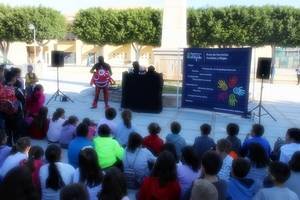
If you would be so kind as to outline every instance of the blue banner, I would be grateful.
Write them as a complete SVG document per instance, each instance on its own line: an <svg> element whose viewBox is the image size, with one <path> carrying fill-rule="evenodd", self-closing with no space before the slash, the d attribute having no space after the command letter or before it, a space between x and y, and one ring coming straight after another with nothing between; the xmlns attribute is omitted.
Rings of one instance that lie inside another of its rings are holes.
<svg viewBox="0 0 300 200"><path fill-rule="evenodd" d="M251 48L239 48L217 49L191 48L186 48L184 52L183 79L182 107L188 108L201 109L219 112L242 115L246 114L248 111L249 83L250 77L251 53Z"/></svg>

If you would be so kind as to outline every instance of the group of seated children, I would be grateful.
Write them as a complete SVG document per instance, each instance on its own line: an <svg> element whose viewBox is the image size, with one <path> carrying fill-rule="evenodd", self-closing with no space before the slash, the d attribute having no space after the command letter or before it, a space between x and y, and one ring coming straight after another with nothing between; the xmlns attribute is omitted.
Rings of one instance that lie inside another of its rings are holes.
<svg viewBox="0 0 300 200"><path fill-rule="evenodd" d="M42 130L44 135L29 131L31 137L40 139L46 137L49 143L44 155L44 150L38 146L32 146L29 137L20 137L13 148L6 145L7 137L5 131L0 132L0 173L1 183L0 192L8 199L19 199L21 194L23 199L71 199L77 197L82 199L117 200L126 200L134 192L134 198L141 200L202 200L225 200L229 199L236 200L263 200L267 199L274 200L284 199L297 200L300 196L300 129L296 128L287 129L286 142L279 147L279 152L272 151L270 144L263 136L265 128L259 124L254 124L250 133L243 142L238 138L239 128L237 124L227 124L227 137L216 142L210 137L211 127L208 123L200 126L201 135L196 137L193 145L188 145L182 136L180 123L173 121L170 126L170 134L167 134L165 140L159 137L161 129L158 123L150 123L148 127L148 136L143 138L137 131L132 122L132 113L128 110L124 110L121 114L122 121L116 124L117 111L113 108L105 109L105 118L99 121L98 125L86 118L80 122L76 116L70 116L65 121L65 111L61 108L56 109L49 121L47 117L47 111L46 107L41 107L36 116L32 121L30 130ZM68 163L62 162L62 148L67 150ZM17 187L22 182L27 187ZM128 189L135 191L128 194Z"/></svg>
<svg viewBox="0 0 300 200"><path fill-rule="evenodd" d="M148 127L148 135L143 138L138 132L132 121L132 112L125 109L121 114L122 121L116 124L117 111L113 108L105 109L105 118L101 119L97 124L87 118L81 121L75 116L65 117L65 109L57 108L50 119L48 119L48 108L43 106L45 101L42 86L37 84L37 77L32 71L32 66L28 66L25 87L20 76L20 70L15 68L5 72L0 68L0 189L1 199L18 199L30 200L41 199L45 200L70 199L128 200L130 195L128 189L135 191L134 198L141 200L230 200L278 200L297 200L300 196L300 128L292 128L287 130L285 141L278 140L273 150L264 135L264 126L255 123L243 143L238 137L240 127L234 123L227 124L227 137L216 141L210 137L211 129L210 124L201 124L200 129L201 135L196 137L192 145L188 145L182 135L180 122L173 121L170 126L170 132L165 139L160 138L161 126L157 123L150 123ZM47 139L48 145L45 150L39 146L31 146L31 138L36 139ZM62 158L63 150L67 151L67 159ZM61 162L68 159L68 163Z"/></svg>

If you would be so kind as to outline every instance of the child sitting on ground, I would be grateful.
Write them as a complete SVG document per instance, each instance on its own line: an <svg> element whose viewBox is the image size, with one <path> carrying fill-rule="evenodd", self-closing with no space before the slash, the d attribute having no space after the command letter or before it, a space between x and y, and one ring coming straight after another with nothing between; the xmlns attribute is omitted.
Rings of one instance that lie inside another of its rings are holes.
<svg viewBox="0 0 300 200"><path fill-rule="evenodd" d="M75 116L71 116L63 123L61 132L60 137L60 144L62 148L68 148L68 146L72 139L75 137L76 133L76 129L78 121L78 118Z"/></svg>
<svg viewBox="0 0 300 200"><path fill-rule="evenodd" d="M210 137L209 136L211 132L211 126L208 124L204 124L200 126L201 136L199 136L195 138L193 146L198 157L200 161L203 154L210 150L211 150L215 149L216 145L213 139Z"/></svg>
<svg viewBox="0 0 300 200"><path fill-rule="evenodd" d="M163 148L164 142L158 135L159 134L161 130L160 126L156 123L151 123L148 127L149 135L144 138L143 141L143 146L147 148L156 156L158 156L160 152L161 152Z"/></svg>
<svg viewBox="0 0 300 200"><path fill-rule="evenodd" d="M220 139L217 143L217 145L216 149L218 154L219 154L223 161L222 167L219 173L218 174L219 178L224 180L227 181L229 180L231 171L233 158L229 155L229 154L231 150L231 142L226 139Z"/></svg>
<svg viewBox="0 0 300 200"><path fill-rule="evenodd" d="M43 86L39 84L34 87L32 92L31 95L28 96L26 100L26 106L27 116L37 116L39 111L43 106L45 102L45 98Z"/></svg>
<svg viewBox="0 0 300 200"><path fill-rule="evenodd" d="M26 137L22 137L17 140L15 148L15 153L11 155L9 155L3 163L3 164L0 169L0 177L3 178L4 178L7 173L12 169L20 165L21 161L28 158L28 153L30 149L31 145L31 143L30 138Z"/></svg>
<svg viewBox="0 0 300 200"><path fill-rule="evenodd" d="M93 122L93 121L88 118L84 118L82 121L82 123L86 124L88 127L88 134L87 138L90 140L91 140L96 136L97 130L97 124Z"/></svg>
<svg viewBox="0 0 300 200"><path fill-rule="evenodd" d="M6 146L7 141L7 137L6 133L4 129L0 129L0 169L3 163L9 155L11 151L11 146L10 148L7 144Z"/></svg>
<svg viewBox="0 0 300 200"><path fill-rule="evenodd" d="M229 179L228 186L228 193L232 200L238 200L242 199L245 200L251 200L259 189L259 185L253 180L248 178L246 178L248 173L249 173L251 166L250 162L247 159L239 158L235 160L234 159L232 166L232 170L231 175L233 176Z"/></svg>
<svg viewBox="0 0 300 200"><path fill-rule="evenodd" d="M116 117L117 113L116 109L115 109L111 107L111 108L106 109L105 112L105 119L101 119L98 124L97 129L102 125L104 124L108 125L111 131L111 134L114 138L117 131L117 126L114 120Z"/></svg>
<svg viewBox="0 0 300 200"><path fill-rule="evenodd" d="M58 143L59 141L62 128L62 126L65 120L65 110L61 108L57 108L55 112L54 112L51 121L50 119L49 127L47 133L47 138L50 143Z"/></svg>
<svg viewBox="0 0 300 200"><path fill-rule="evenodd" d="M241 149L241 141L237 136L239 133L239 126L237 124L233 123L229 123L227 126L226 130L227 134L228 135L226 139L230 141L232 146L231 147L232 151L231 149L230 155L234 158L237 158L240 153Z"/></svg>
<svg viewBox="0 0 300 200"><path fill-rule="evenodd" d="M175 145L177 156L179 158L181 157L181 153L182 149L186 146L186 142L184 138L180 135L179 134L181 131L181 126L179 122L173 121L170 126L171 133L166 136L166 141L167 143L171 143Z"/></svg>
<svg viewBox="0 0 300 200"><path fill-rule="evenodd" d="M287 180L289 179L290 175L290 170L287 164L280 162L274 162L270 164L269 169L269 174L271 178L274 185L274 187L261 189L256 195L253 199L254 200L263 200L267 199L278 200L298 200L298 198L297 194L289 189L284 185Z"/></svg>
<svg viewBox="0 0 300 200"><path fill-rule="evenodd" d="M28 159L21 162L21 166L27 167L32 174L32 179L33 183L37 190L41 190L40 189L39 170L44 163L43 164L44 149L39 146L32 146L29 151Z"/></svg>
<svg viewBox="0 0 300 200"><path fill-rule="evenodd" d="M48 109L47 107L43 107L41 108L40 109L38 115L34 117L32 122L29 127L28 132L31 137L35 139L43 139L45 138L49 127L49 123L50 121L48 118Z"/></svg>

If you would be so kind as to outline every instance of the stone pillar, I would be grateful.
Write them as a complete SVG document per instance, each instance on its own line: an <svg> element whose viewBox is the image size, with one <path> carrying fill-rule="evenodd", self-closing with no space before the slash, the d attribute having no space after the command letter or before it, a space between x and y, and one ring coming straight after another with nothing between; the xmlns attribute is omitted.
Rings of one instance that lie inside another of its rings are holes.
<svg viewBox="0 0 300 200"><path fill-rule="evenodd" d="M174 80L181 79L182 75L182 68L183 48L187 48L187 0L165 0L164 2L163 25L161 47L153 50L154 58L154 64L159 72L163 73L165 79L170 79Z"/></svg>
<svg viewBox="0 0 300 200"><path fill-rule="evenodd" d="M165 0L164 2L163 23L162 35L161 48L166 49L175 49L187 47L187 1L186 0Z"/></svg>

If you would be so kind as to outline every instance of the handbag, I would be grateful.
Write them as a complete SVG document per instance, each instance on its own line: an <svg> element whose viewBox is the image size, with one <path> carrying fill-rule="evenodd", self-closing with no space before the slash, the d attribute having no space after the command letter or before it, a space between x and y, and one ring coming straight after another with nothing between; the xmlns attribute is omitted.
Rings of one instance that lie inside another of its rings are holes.
<svg viewBox="0 0 300 200"><path fill-rule="evenodd" d="M140 184L138 180L137 173L136 175L136 170L134 168L135 163L137 158L140 151L140 149L139 149L135 157L133 162L130 164L128 161L127 155L127 151L125 157L127 163L128 163L128 167L124 169L124 173L126 178L127 185L129 189L136 189L138 188Z"/></svg>

